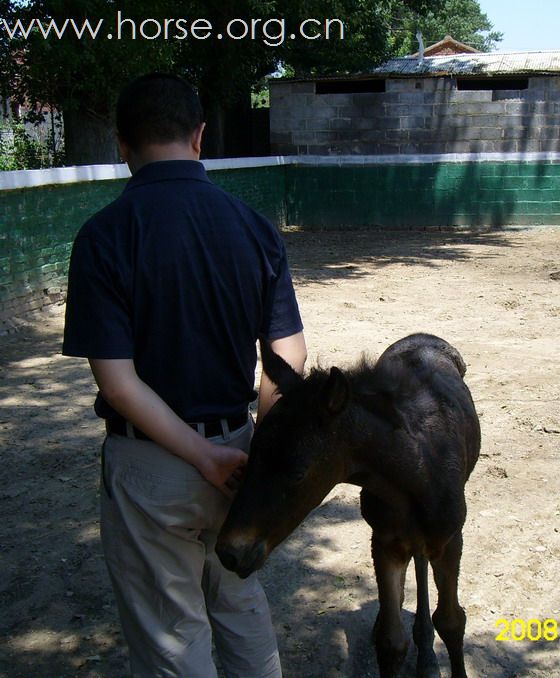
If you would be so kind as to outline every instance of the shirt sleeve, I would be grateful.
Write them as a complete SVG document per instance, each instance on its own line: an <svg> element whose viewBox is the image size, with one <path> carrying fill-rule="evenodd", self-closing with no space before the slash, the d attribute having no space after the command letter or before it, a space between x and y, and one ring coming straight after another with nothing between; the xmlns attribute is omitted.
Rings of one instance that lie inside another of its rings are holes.
<svg viewBox="0 0 560 678"><path fill-rule="evenodd" d="M271 340L287 337L302 331L303 325L288 265L285 249L282 244L280 261L276 274L270 283L265 304L265 312L261 329L261 337Z"/></svg>
<svg viewBox="0 0 560 678"><path fill-rule="evenodd" d="M74 244L70 262L63 347L62 351L64 355L85 357L95 359L133 359L134 351L130 300L127 298L126 287L123 283L123 274L109 256L102 256L103 249L93 236L79 234Z"/></svg>

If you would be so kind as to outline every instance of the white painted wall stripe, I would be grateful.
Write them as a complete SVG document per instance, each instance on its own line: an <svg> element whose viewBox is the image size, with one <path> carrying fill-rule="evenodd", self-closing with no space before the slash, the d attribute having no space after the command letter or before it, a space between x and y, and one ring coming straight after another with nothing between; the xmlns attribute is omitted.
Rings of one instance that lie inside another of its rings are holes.
<svg viewBox="0 0 560 678"><path fill-rule="evenodd" d="M274 156L250 158L235 158L203 160L203 164L208 171L291 165L334 166L360 166L383 165L494 162L560 163L560 153L550 152L532 153L476 153L446 154L392 155L330 155ZM127 164L108 164L45 169L41 170L24 170L0 172L0 190L11 190L51 185L106 180L125 179L131 177Z"/></svg>
<svg viewBox="0 0 560 678"><path fill-rule="evenodd" d="M127 178L131 176L127 164L108 164L106 165L96 165L54 168L38 170L24 170L0 172L0 190L5 190L72 183Z"/></svg>

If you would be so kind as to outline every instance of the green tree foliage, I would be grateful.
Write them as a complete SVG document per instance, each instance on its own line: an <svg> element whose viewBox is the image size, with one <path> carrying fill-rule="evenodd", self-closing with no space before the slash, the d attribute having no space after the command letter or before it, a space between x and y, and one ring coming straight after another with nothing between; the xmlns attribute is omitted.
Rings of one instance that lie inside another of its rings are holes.
<svg viewBox="0 0 560 678"><path fill-rule="evenodd" d="M3 100L9 96L9 89L11 80L12 80L15 67L13 56L13 45L4 31L0 31L0 96ZM14 14L16 10L15 3L7 0L0 0L0 17L6 18L6 21L12 22L14 18Z"/></svg>
<svg viewBox="0 0 560 678"><path fill-rule="evenodd" d="M341 17L345 23L344 40L316 41L297 40L285 42L279 54L281 61L291 67L295 75L349 73L364 72L391 56L392 28L393 18L400 13L424 16L430 7L435 11L445 0L434 0L430 3L423 0L311 0L304 2L294 0L281 4L287 7L291 25L295 25L309 17Z"/></svg>
<svg viewBox="0 0 560 678"><path fill-rule="evenodd" d="M416 38L416 30L421 29L425 46L436 43L448 35L459 41L469 45L480 51L492 51L503 38L503 34L493 30L493 26L485 13L483 13L477 0L444 0L442 6L436 9L432 8L422 16L404 7L394 15L394 21L392 29L391 49L397 54L402 56L413 53L418 52L418 42Z"/></svg>
<svg viewBox="0 0 560 678"><path fill-rule="evenodd" d="M147 66L148 70L165 69L171 66L166 43L158 41L110 40L106 38L107 31L94 40L85 36L80 39L71 31L66 31L60 40L53 31L46 40L39 30L35 29L27 36L11 41L11 53L18 66L11 74L10 89L21 102L39 110L47 104L63 110L69 163L87 162L118 160L111 127L111 116L117 91L127 80L143 72ZM32 0L19 7L16 15L26 27L34 19L41 20L46 27L52 18L61 27L66 19L74 19L78 26L87 18L94 26L102 18L108 25L114 22L116 6L111 0ZM158 17L158 1L154 0L150 3L150 16ZM135 3L127 3L131 6L128 16L138 19L141 15L134 9Z"/></svg>
<svg viewBox="0 0 560 678"><path fill-rule="evenodd" d="M18 17L26 27L34 19L41 19L45 26L52 18L61 26L66 19L73 19L79 26L88 18L93 28L103 19L103 28L95 40L85 36L80 39L68 29L60 39L52 32L46 40L37 28L26 38L9 39L0 25L0 89L39 109L47 104L63 111L68 163L113 161L117 159L112 134L111 116L117 94L126 82L139 74L156 70L176 72L186 77L198 87L214 129L223 128L228 112L237 110L238 120L244 107L250 106L250 90L265 76L274 72L282 64L290 67L294 74L359 72L367 70L388 56L394 50L395 20L435 13L445 0L204 0L120 0L25 0L15 1L0 0L0 17L12 22ZM123 27L123 40L108 39L109 28L114 26L117 11L138 25L148 17L163 26L166 19L207 19L220 30L231 18L267 20L283 18L288 34L306 18L340 18L345 24L344 40L306 40L299 35L293 40L287 34L281 44L267 45L260 34L255 39L229 40L166 39L162 36L152 40L131 37L129 25ZM214 153L219 154L219 142Z"/></svg>

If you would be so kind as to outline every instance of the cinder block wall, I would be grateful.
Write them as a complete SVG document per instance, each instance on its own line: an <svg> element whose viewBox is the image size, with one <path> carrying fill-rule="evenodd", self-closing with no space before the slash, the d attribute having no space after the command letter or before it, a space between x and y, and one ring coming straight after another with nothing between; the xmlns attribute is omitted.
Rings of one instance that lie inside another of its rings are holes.
<svg viewBox="0 0 560 678"><path fill-rule="evenodd" d="M390 78L386 80L386 91L378 93L330 94L315 94L315 81L270 81L270 103L271 152L285 155L378 154L500 153L511 152L551 152L560 150L560 76L530 77L527 90L457 91L456 78Z"/></svg>

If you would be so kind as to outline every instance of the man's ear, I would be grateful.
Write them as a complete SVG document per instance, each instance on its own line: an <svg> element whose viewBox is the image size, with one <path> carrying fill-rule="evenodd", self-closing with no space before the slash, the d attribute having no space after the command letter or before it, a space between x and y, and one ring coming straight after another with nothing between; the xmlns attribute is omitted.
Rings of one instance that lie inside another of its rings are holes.
<svg viewBox="0 0 560 678"><path fill-rule="evenodd" d="M190 143L194 153L199 157L201 153L202 138L206 123L202 122L193 132Z"/></svg>
<svg viewBox="0 0 560 678"><path fill-rule="evenodd" d="M130 148L117 132L117 142L119 150L120 156L123 162L129 163L131 154Z"/></svg>
<svg viewBox="0 0 560 678"><path fill-rule="evenodd" d="M320 396L321 402L328 414L337 415L345 409L350 397L350 386L344 374L336 367L332 367L327 381L323 387Z"/></svg>

